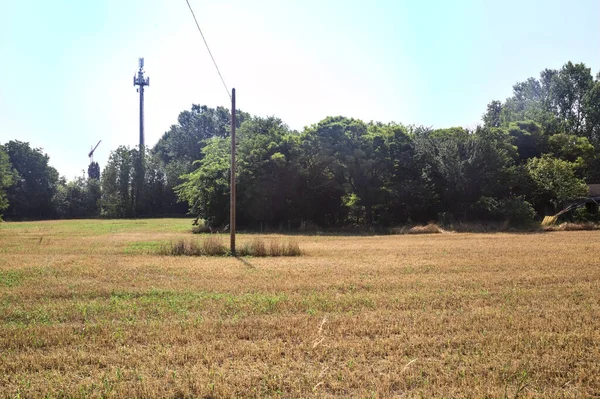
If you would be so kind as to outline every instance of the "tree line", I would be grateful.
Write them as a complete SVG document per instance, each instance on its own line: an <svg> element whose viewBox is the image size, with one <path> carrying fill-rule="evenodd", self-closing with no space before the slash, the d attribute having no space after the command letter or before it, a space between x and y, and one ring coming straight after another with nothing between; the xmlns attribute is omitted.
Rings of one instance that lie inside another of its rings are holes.
<svg viewBox="0 0 600 399"><path fill-rule="evenodd" d="M367 122L347 117L329 117L300 131L292 130L278 117L258 117L238 110L238 176L238 225L248 228L295 228L305 226L379 225L383 226L434 221L449 223L455 221L507 221L516 226L555 212L568 201L588 196L588 183L600 183L600 73L594 77L586 65L569 63L557 70L545 69L538 77L514 84L512 96L504 101L490 101L483 116L483 124L473 129L458 127L440 129L396 123ZM191 214L215 226L227 225L229 216L230 113L228 109L194 105L179 115L178 122L169 129L152 148L141 150L122 146L114 150L102 172L97 164L90 165L87 176L68 181L60 177L42 150L15 140L0 146L0 209L8 219L101 217L120 218ZM581 212L578 217L593 219L598 215Z"/></svg>

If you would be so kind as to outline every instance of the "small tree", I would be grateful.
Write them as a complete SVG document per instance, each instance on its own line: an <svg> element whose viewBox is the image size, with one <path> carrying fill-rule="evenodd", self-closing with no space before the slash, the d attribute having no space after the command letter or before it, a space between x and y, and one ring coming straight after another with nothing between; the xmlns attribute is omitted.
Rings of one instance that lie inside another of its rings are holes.
<svg viewBox="0 0 600 399"><path fill-rule="evenodd" d="M540 158L533 158L528 160L525 169L532 184L532 188L529 197L538 211L543 210L549 205L555 210L566 201L580 198L587 195L588 188L584 181L576 177L574 172L575 164L545 155Z"/></svg>

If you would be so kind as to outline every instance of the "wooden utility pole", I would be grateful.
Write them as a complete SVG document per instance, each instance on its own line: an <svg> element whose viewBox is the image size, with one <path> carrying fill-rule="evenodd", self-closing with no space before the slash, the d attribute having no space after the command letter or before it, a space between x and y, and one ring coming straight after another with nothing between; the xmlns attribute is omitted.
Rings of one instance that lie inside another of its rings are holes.
<svg viewBox="0 0 600 399"><path fill-rule="evenodd" d="M232 90L232 106L231 111L232 115L231 124L231 155L230 190L230 247L231 253L234 257L236 254L235 240L236 230L236 104L235 87Z"/></svg>

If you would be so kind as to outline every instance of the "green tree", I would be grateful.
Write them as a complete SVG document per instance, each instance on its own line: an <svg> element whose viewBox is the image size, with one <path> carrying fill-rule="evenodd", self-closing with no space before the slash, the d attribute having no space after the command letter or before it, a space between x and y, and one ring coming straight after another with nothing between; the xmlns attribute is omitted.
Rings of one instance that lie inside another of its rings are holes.
<svg viewBox="0 0 600 399"><path fill-rule="evenodd" d="M516 147L520 160L525 161L528 159L541 156L541 154L545 152L547 147L547 138L544 134L542 126L534 121L519 121L509 123L505 130L512 138L512 142Z"/></svg>
<svg viewBox="0 0 600 399"><path fill-rule="evenodd" d="M15 182L15 174L12 168L8 154L5 152L4 147L0 145L0 221L2 218L2 214L1 212L7 209L9 205L6 189L12 186Z"/></svg>
<svg viewBox="0 0 600 399"><path fill-rule="evenodd" d="M478 128L474 133L461 128L431 130L423 129L415 130L415 166L419 172L417 182L425 188L414 201L422 205L420 212L410 212L421 221L441 219L442 221L484 219L499 219L496 210L504 200L511 197L511 168L517 157L516 147L512 143L512 138L504 129L494 128Z"/></svg>
<svg viewBox="0 0 600 399"><path fill-rule="evenodd" d="M502 104L500 101L494 100L487 105L487 110L483 117L484 126L488 128L500 127L502 119Z"/></svg>
<svg viewBox="0 0 600 399"><path fill-rule="evenodd" d="M353 193L356 198L355 204L363 205L364 198L360 198L360 194L353 191L351 179L356 179L355 165L351 165L354 154L360 156L359 152L352 142L353 138L358 145L359 137L367 133L367 127L364 122L339 116L340 117L329 117L316 124L309 127L302 133L300 140L301 144L302 158L300 162L301 184L298 189L300 201L303 209L300 213L303 220L322 225L340 224L345 222L349 212L348 199Z"/></svg>
<svg viewBox="0 0 600 399"><path fill-rule="evenodd" d="M201 159L203 155L202 150L209 140L215 137L224 138L228 137L230 133L231 114L229 109L221 107L215 109L199 105L192 105L191 110L181 112L178 118L178 123L170 128L159 140L151 151L157 158L165 176L166 185L164 202L166 211L174 213L185 213L187 209L186 203L178 203L178 198L175 193L174 188L183 182L180 176L188 174L194 170L199 164L194 164L194 162ZM238 129L244 121L250 117L247 113L238 110L236 116Z"/></svg>
<svg viewBox="0 0 600 399"><path fill-rule="evenodd" d="M202 151L203 155L202 159L195 162L198 167L193 172L182 176L183 183L174 188L180 199L189 203L189 213L206 221L211 225L219 226L227 223L229 219L229 176L230 164L229 160L230 138L215 137L208 140Z"/></svg>
<svg viewBox="0 0 600 399"><path fill-rule="evenodd" d="M338 200L338 222L343 222L347 213L352 209L358 222L369 224L374 224L379 206L383 201L383 185L388 168L386 164L387 146L383 125L374 125L370 126L359 120L342 117L329 117L311 127L304 133L303 138L305 145L315 146L315 154L323 163L323 172L327 172L333 179L332 183L342 189L337 192L341 195Z"/></svg>
<svg viewBox="0 0 600 399"><path fill-rule="evenodd" d="M469 132L461 128L450 128L433 130L419 129L415 137L416 164L420 171L420 178L427 189L423 194L422 202L428 204L426 217L430 220L436 220L439 214L452 218L456 217L463 218L468 207L463 195L468 187L468 180L466 174L466 161L465 146L469 138Z"/></svg>
<svg viewBox="0 0 600 399"><path fill-rule="evenodd" d="M513 95L501 104L500 119L500 126L505 126L512 122L532 120L541 125L543 131L549 135L563 133L588 137L592 142L596 142L600 128L600 112L599 103L600 95L590 69L586 67L583 63L575 64L568 62L559 70L546 69L540 73L540 79L530 78L513 86ZM484 121L487 127L493 126L497 121L498 104L494 102L488 106L488 110L484 117Z"/></svg>
<svg viewBox="0 0 600 399"><path fill-rule="evenodd" d="M593 86L586 94L584 101L584 110L586 126L586 132L585 134L596 147L600 147L600 73L599 73Z"/></svg>
<svg viewBox="0 0 600 399"><path fill-rule="evenodd" d="M91 179L99 180L100 178L100 167L98 163L99 162L91 162L88 167L88 178Z"/></svg>
<svg viewBox="0 0 600 399"><path fill-rule="evenodd" d="M101 185L102 189L101 206L101 210L102 216L109 217L132 217L134 212L133 179L133 162L136 151L124 146L119 146L116 150L111 152L108 162L102 174Z"/></svg>
<svg viewBox="0 0 600 399"><path fill-rule="evenodd" d="M586 131L586 100L594 85L594 81L590 68L587 68L583 63L575 64L568 61L555 76L552 93L554 103L557 107L558 115L563 122L563 125L566 131L575 135L584 135Z"/></svg>
<svg viewBox="0 0 600 399"><path fill-rule="evenodd" d="M53 205L58 217L63 218L87 218L99 216L99 202L101 195L99 182L95 179L86 179L79 177L72 181L66 182L60 182L52 200Z"/></svg>
<svg viewBox="0 0 600 399"><path fill-rule="evenodd" d="M527 195L530 201L539 213L543 213L548 211L553 212L555 211L568 200L574 200L586 196L588 192L588 188L584 181L575 176L575 171L576 165L566 161L554 158L547 155L540 158L535 158L529 159L525 167L525 170L529 179L527 186Z"/></svg>
<svg viewBox="0 0 600 399"><path fill-rule="evenodd" d="M541 125L542 129L547 132L552 133L557 132L561 130L554 104L554 100L552 96L554 83L557 72L553 70L546 70L541 73L540 81L534 78L529 78L527 81L518 83L513 86L513 96L507 99L502 107L501 114L501 125L507 125L511 122L524 121L534 121Z"/></svg>
<svg viewBox="0 0 600 399"><path fill-rule="evenodd" d="M4 146L15 172L15 184L8 188L6 192L9 204L5 216L15 219L40 219L52 217L54 213L52 207L51 200L56 190L58 179L58 172L48 164L50 158L39 149L32 149L28 143L16 141L10 141Z"/></svg>
<svg viewBox="0 0 600 399"><path fill-rule="evenodd" d="M548 154L552 155L552 156L566 161L583 163L593 158L594 156L594 148L587 138L563 133L559 133L551 136L548 139Z"/></svg>
<svg viewBox="0 0 600 399"><path fill-rule="evenodd" d="M144 205L145 211L147 215L161 215L168 212L168 197L166 193L167 187L167 182L165 172L161 162L160 161L157 156L151 153L147 153L145 160L145 179L144 184L145 190Z"/></svg>
<svg viewBox="0 0 600 399"><path fill-rule="evenodd" d="M237 223L246 226L282 227L285 222L290 223L298 217L293 210L298 208L294 199L298 173L295 163L298 152L298 144L297 135L292 132L277 118L262 118L254 117L244 122L238 132L237 157ZM229 202L229 193L230 139L216 137L209 140L203 150L203 158L197 162L197 169L183 177L184 181L176 190L182 200L186 201L191 205L190 212L206 220L212 225L224 225L228 222Z"/></svg>

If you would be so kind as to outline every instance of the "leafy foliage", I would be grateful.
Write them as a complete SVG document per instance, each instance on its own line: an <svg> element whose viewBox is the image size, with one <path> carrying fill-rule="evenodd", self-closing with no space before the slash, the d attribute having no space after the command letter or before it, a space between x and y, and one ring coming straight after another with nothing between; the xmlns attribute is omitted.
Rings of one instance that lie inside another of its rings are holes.
<svg viewBox="0 0 600 399"><path fill-rule="evenodd" d="M1 212L8 208L9 204L6 192L6 189L10 187L14 184L15 180L15 174L12 168L9 157L2 146L0 146L0 211ZM0 221L3 214L0 213Z"/></svg>
<svg viewBox="0 0 600 399"><path fill-rule="evenodd" d="M91 178L86 180L81 177L67 183L59 184L56 192L52 200L53 206L58 217L72 219L70 218L98 217L100 208L101 189L99 181Z"/></svg>
<svg viewBox="0 0 600 399"><path fill-rule="evenodd" d="M237 221L239 226L256 229L306 228L310 226L388 226L413 223L490 221L523 224L556 210L571 200L587 195L587 183L600 183L600 75L594 78L586 65L568 63L558 70L546 69L538 76L513 85L513 94L504 101L491 101L483 114L483 125L473 129L458 127L439 129L390 123L367 122L342 116L330 116L297 132L275 117L256 117L237 110ZM88 180L82 178L66 183L48 164L48 156L16 140L5 145L6 157L0 149L0 211L9 204L7 217L17 218L64 217L133 217L188 213L203 220L206 229L224 231L229 222L230 149L230 110L193 104L148 152L140 154L139 150L121 146L112 152L101 176L97 162L88 166Z"/></svg>
<svg viewBox="0 0 600 399"><path fill-rule="evenodd" d="M54 216L51 200L56 190L58 179L58 172L48 164L49 158L41 149L34 149L27 143L14 140L7 143L4 147L14 170L15 184L7 188L6 192L9 205L5 216L18 219L42 219Z"/></svg>
<svg viewBox="0 0 600 399"><path fill-rule="evenodd" d="M588 192L588 188L584 181L576 177L574 171L575 165L567 161L554 158L545 155L544 157L531 159L527 162L526 170L532 183L530 186L531 192L529 195L533 203L539 207L550 204L555 208L566 201L586 196Z"/></svg>
<svg viewBox="0 0 600 399"><path fill-rule="evenodd" d="M88 178L91 179L99 180L100 178L100 167L98 163L99 162L91 162L89 166L88 167Z"/></svg>

